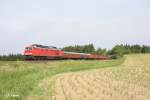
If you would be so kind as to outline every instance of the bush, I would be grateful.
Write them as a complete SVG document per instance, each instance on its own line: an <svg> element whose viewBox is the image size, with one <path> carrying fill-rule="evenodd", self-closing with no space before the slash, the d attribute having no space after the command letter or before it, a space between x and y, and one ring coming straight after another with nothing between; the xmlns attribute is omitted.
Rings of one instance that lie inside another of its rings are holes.
<svg viewBox="0 0 150 100"><path fill-rule="evenodd" d="M24 56L20 54L11 54L7 55L1 55L0 58L1 61L13 61L22 60L20 61L24 60Z"/></svg>

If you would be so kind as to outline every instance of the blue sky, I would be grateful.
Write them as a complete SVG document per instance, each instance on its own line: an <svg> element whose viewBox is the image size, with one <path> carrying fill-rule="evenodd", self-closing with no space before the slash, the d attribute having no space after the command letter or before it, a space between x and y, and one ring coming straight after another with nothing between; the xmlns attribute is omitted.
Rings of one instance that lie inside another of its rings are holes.
<svg viewBox="0 0 150 100"><path fill-rule="evenodd" d="M0 54L17 53L22 53L25 46L34 43L57 46L58 47L63 47L63 46L79 44L80 45L92 43L97 47L108 48L108 49L112 48L116 44L141 44L150 45L150 0L0 0Z"/></svg>

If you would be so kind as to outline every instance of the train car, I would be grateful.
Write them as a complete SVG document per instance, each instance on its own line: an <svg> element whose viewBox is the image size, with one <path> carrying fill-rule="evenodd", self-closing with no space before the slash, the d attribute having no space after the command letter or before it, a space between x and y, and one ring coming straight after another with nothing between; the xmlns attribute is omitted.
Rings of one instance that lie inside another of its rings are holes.
<svg viewBox="0 0 150 100"><path fill-rule="evenodd" d="M110 56L102 55L91 55L91 59L102 60L111 60L111 57Z"/></svg>
<svg viewBox="0 0 150 100"><path fill-rule="evenodd" d="M65 59L90 59L90 55L92 54L81 53L71 52L64 52L63 57Z"/></svg>
<svg viewBox="0 0 150 100"><path fill-rule="evenodd" d="M32 45L25 47L24 55L26 60L37 60L52 59L57 59L62 58L62 57L64 53L62 50L55 48L57 47L49 46L45 46L36 44L32 44Z"/></svg>
<svg viewBox="0 0 150 100"><path fill-rule="evenodd" d="M83 53L69 52L64 52L63 57L63 58L68 59L83 59L96 60L107 60L111 59L111 57L102 55L98 55L92 54Z"/></svg>

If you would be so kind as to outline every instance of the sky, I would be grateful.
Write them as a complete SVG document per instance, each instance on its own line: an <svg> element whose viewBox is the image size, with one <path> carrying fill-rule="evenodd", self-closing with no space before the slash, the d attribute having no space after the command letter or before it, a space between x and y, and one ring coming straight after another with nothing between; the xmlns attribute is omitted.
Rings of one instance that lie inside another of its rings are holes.
<svg viewBox="0 0 150 100"><path fill-rule="evenodd" d="M0 54L19 53L23 53L24 47L31 44L37 44L50 45L55 46L59 48L70 45L81 45L93 43L97 49L99 47L104 48L111 49L114 45L119 44L131 44L150 45L150 0L0 0Z"/></svg>

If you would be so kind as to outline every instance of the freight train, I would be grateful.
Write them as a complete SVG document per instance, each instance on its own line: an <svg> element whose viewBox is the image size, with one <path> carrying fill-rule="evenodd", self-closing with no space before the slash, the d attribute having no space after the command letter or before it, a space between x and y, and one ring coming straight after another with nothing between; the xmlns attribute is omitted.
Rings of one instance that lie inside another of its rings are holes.
<svg viewBox="0 0 150 100"><path fill-rule="evenodd" d="M45 60L56 59L54 60L61 59L84 59L95 60L93 59L100 60L108 60L112 58L108 56L98 55L92 54L82 53L70 52L66 52L53 46L47 46L36 44L31 44L33 45L26 46L24 52L25 60Z"/></svg>

